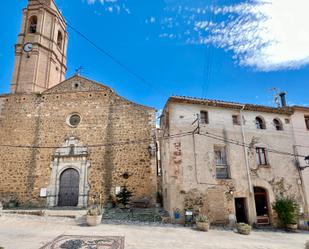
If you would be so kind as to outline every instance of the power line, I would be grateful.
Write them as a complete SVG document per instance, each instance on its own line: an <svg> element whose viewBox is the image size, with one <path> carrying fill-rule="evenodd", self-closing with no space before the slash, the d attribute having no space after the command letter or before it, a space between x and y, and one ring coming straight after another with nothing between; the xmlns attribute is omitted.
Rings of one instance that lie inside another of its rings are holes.
<svg viewBox="0 0 309 249"><path fill-rule="evenodd" d="M152 83L129 67L114 56L109 52L97 44L76 28L63 19L60 20L64 22L64 23L76 33L90 44L99 51L110 59L116 64L118 65L130 74L136 78L140 81L147 85L154 90L158 91L158 87L152 84ZM38 0L39 3L44 6L49 7L48 5L40 0ZM160 91L165 95L169 96L166 92L159 88ZM59 17L56 18L60 19Z"/></svg>
<svg viewBox="0 0 309 249"><path fill-rule="evenodd" d="M156 142L158 139L154 138L150 139L146 139L134 140L122 142L107 143L101 144L92 144L81 146L75 146L75 148L80 148L85 147L92 148L103 147L118 146L130 144L135 144L152 142ZM14 145L4 144L0 144L0 147L15 148L34 149L53 149L66 148L70 148L70 146L63 146L65 147L57 146L44 146L24 145ZM187 132L183 133L180 133L167 136L160 138L159 139L160 140L164 140L174 138L180 138L186 136L192 135L192 132Z"/></svg>

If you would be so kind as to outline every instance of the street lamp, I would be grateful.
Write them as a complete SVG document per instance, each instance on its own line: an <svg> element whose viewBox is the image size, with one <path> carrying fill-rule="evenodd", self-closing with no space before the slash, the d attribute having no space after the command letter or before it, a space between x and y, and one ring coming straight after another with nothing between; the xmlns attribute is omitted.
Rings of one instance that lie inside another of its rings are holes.
<svg viewBox="0 0 309 249"><path fill-rule="evenodd" d="M305 166L300 166L300 170L305 170L303 169L309 168L309 155L304 158L304 159L307 165Z"/></svg>

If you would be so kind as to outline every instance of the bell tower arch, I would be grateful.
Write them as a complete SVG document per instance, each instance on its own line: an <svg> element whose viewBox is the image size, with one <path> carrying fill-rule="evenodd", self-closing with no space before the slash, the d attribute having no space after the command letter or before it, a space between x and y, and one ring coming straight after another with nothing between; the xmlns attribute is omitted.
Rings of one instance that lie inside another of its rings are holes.
<svg viewBox="0 0 309 249"><path fill-rule="evenodd" d="M15 46L15 55L14 70L11 85L11 93L22 93L41 92L54 86L65 80L66 69L66 59L68 40L68 35L66 29L66 23L61 13L53 0L28 0L28 6L23 11L21 30Z"/></svg>

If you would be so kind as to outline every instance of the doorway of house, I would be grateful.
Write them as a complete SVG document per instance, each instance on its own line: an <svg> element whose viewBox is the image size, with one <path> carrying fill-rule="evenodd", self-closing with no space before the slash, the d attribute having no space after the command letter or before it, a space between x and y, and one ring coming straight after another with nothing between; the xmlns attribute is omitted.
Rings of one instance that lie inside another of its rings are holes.
<svg viewBox="0 0 309 249"><path fill-rule="evenodd" d="M235 203L236 217L237 223L248 223L247 213L246 202L246 198L235 198Z"/></svg>
<svg viewBox="0 0 309 249"><path fill-rule="evenodd" d="M254 193L256 210L257 218L257 224L260 225L269 225L270 223L269 211L268 204L268 199L266 190L260 187L254 187Z"/></svg>
<svg viewBox="0 0 309 249"><path fill-rule="evenodd" d="M79 173L74 169L67 169L62 173L60 177L59 196L58 206L62 206L73 207L78 205L79 189Z"/></svg>

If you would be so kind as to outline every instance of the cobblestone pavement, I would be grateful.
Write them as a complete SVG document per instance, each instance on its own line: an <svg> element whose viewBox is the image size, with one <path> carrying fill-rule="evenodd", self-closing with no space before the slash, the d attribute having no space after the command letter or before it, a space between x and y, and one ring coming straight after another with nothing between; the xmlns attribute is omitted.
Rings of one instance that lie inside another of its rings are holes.
<svg viewBox="0 0 309 249"><path fill-rule="evenodd" d="M81 220L77 220L65 218L13 215L6 215L0 217L0 245L6 249L38 249L61 235L106 236L125 236L125 249L304 249L305 242L309 240L309 233L293 233L266 231L253 231L250 236L240 235L232 231L221 229L210 230L208 233L196 231L194 229L176 226L154 226L137 224L131 225L103 224L96 227L88 227L82 224Z"/></svg>

